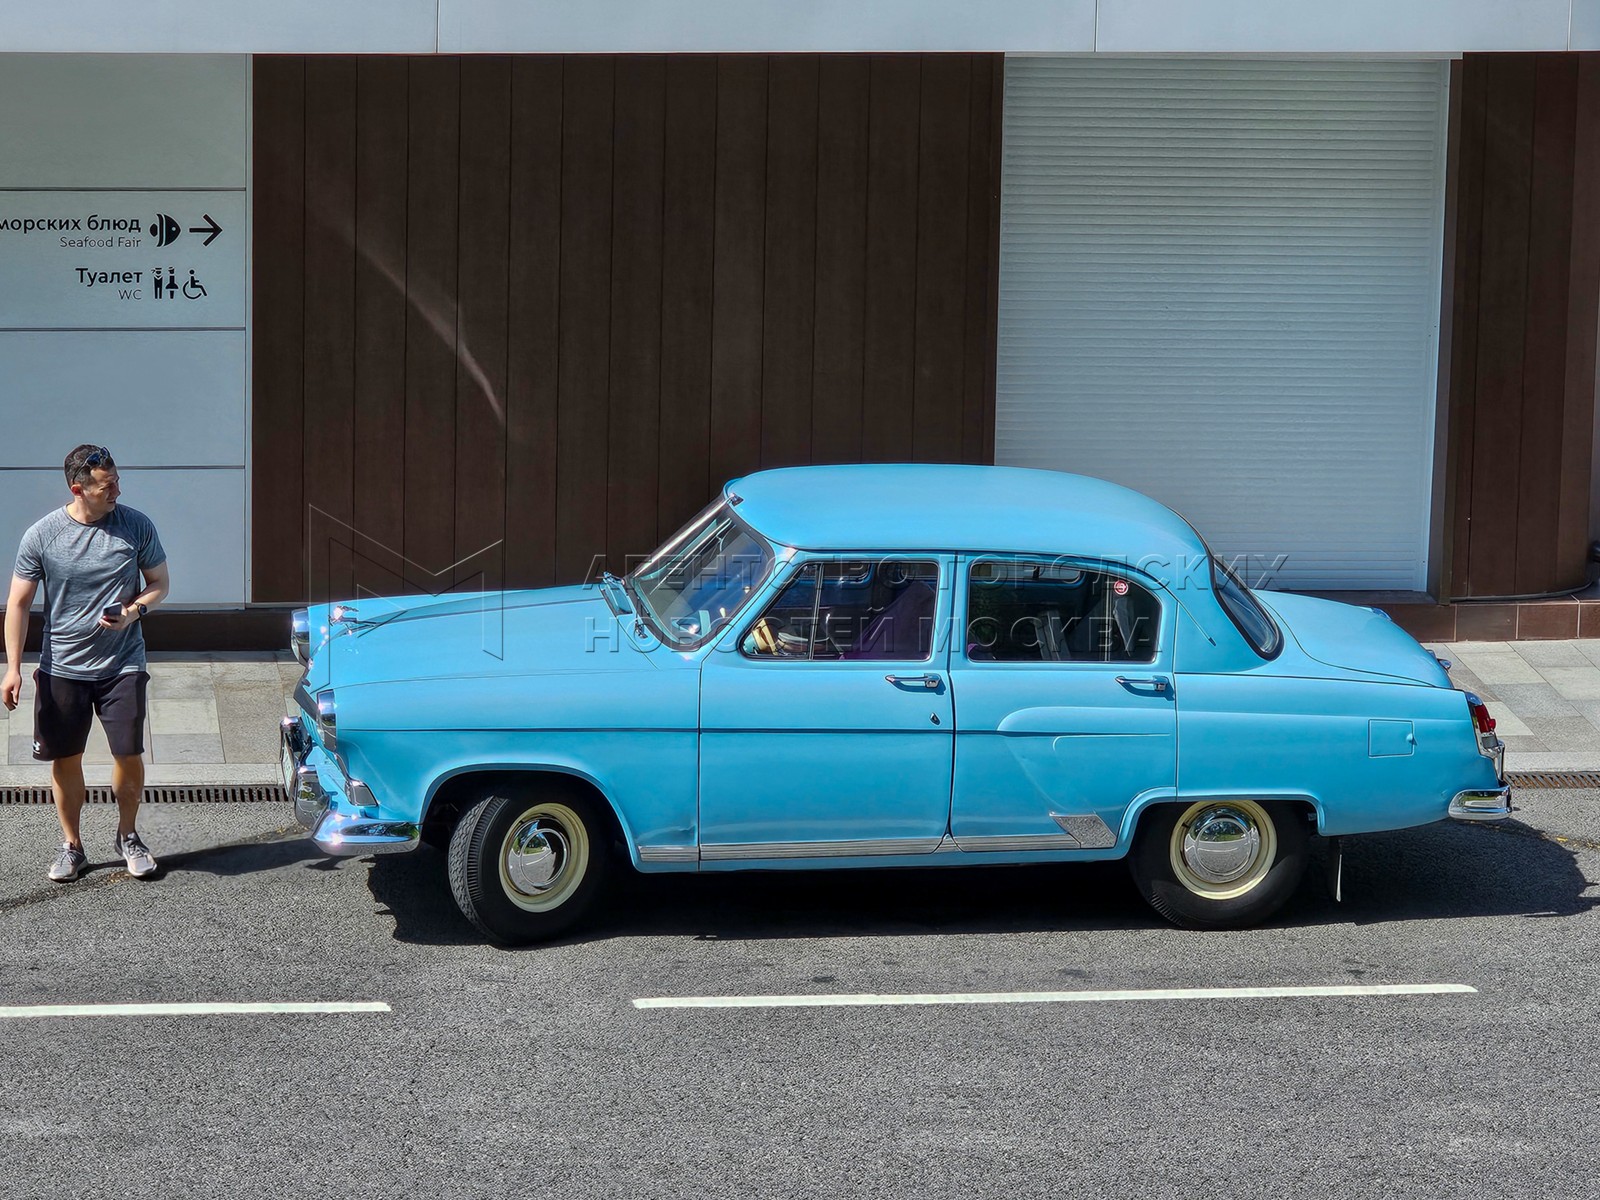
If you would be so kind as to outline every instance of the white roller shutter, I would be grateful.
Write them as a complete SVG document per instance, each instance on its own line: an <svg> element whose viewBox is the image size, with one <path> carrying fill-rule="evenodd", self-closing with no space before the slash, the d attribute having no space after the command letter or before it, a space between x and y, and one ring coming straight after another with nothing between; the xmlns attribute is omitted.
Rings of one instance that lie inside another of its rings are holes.
<svg viewBox="0 0 1600 1200"><path fill-rule="evenodd" d="M1253 573L1284 556L1269 585L1280 588L1421 590L1425 586L1437 359L1447 63L1410 61L1210 60L1013 57L1006 61L996 457L1003 464L1070 470L1105 477L1153 495L1186 514L1223 556L1248 559Z"/></svg>

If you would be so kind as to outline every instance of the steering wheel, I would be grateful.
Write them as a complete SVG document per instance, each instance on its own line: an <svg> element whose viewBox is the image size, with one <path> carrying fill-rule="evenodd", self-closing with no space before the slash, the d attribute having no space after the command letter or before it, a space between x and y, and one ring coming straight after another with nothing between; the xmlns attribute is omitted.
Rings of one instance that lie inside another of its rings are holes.
<svg viewBox="0 0 1600 1200"><path fill-rule="evenodd" d="M778 656L780 652L776 633L772 626L770 618L763 617L752 627L751 631L758 653L765 656Z"/></svg>

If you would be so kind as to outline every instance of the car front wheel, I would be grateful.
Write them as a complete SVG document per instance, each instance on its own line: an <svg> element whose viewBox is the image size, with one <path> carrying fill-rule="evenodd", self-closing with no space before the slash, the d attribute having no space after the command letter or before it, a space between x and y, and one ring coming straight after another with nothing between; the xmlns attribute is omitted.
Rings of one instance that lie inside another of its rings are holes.
<svg viewBox="0 0 1600 1200"><path fill-rule="evenodd" d="M609 829L594 798L573 792L555 791L494 793L467 807L450 837L448 871L452 892L464 915L491 940L504 944L527 944L560 935L579 921L601 889L609 866Z"/></svg>
<svg viewBox="0 0 1600 1200"><path fill-rule="evenodd" d="M1129 857L1130 868L1141 894L1157 911L1179 927L1203 929L1244 928L1267 919L1289 899L1306 869L1307 837L1304 819L1294 805L1233 799L1158 806L1142 817Z"/></svg>

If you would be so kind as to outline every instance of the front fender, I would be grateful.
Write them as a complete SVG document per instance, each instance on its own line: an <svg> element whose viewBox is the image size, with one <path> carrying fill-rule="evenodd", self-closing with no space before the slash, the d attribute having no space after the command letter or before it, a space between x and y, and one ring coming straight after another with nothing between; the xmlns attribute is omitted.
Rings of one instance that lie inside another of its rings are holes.
<svg viewBox="0 0 1600 1200"><path fill-rule="evenodd" d="M565 776L588 784L612 808L635 865L641 867L640 848L693 848L698 846L697 798L698 736L690 732L562 733L542 732L538 734L501 734L468 738L456 733L447 753L427 754L414 744L431 740L415 734L407 739L414 766L408 777L416 782L415 818L420 824L443 789L464 776L481 773ZM697 855L687 861L680 856L656 861L697 862Z"/></svg>

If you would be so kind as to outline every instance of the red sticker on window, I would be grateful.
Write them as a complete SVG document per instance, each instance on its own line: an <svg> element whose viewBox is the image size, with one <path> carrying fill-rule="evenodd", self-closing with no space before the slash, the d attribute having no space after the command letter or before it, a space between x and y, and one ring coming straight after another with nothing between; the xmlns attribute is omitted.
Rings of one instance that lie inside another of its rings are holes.
<svg viewBox="0 0 1600 1200"><path fill-rule="evenodd" d="M1129 590L1129 586L1127 582L1122 580L1115 580L1113 583L1113 590L1118 595L1126 595Z"/></svg>

